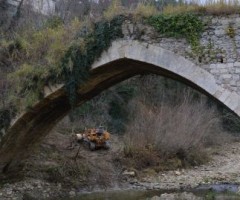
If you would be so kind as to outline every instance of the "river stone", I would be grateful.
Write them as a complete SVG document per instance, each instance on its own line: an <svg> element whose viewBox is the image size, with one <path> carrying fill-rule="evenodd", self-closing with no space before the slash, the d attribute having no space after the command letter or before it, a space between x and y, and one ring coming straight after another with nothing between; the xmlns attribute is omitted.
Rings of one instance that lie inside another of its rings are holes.
<svg viewBox="0 0 240 200"><path fill-rule="evenodd" d="M179 176L180 174L181 176L181 172L179 171L175 171L175 175Z"/></svg>
<svg viewBox="0 0 240 200"><path fill-rule="evenodd" d="M70 191L69 194L71 196L76 196L76 195L75 191Z"/></svg>
<svg viewBox="0 0 240 200"><path fill-rule="evenodd" d="M159 196L155 196L150 199L152 200L173 200L177 199L192 200L203 200L203 198L202 197L198 197L191 193L184 192L182 193L174 193L170 194L166 193L162 194L159 198Z"/></svg>
<svg viewBox="0 0 240 200"><path fill-rule="evenodd" d="M175 198L175 194L169 194L165 193L161 195L159 199L160 200L174 200Z"/></svg>
<svg viewBox="0 0 240 200"><path fill-rule="evenodd" d="M136 172L134 171L129 171L125 170L122 174L122 175L129 176L133 177L136 176Z"/></svg>
<svg viewBox="0 0 240 200"><path fill-rule="evenodd" d="M204 198L196 196L195 195L191 193L183 192L184 193L180 193L178 197L179 199L190 200L201 200Z"/></svg>
<svg viewBox="0 0 240 200"><path fill-rule="evenodd" d="M156 196L155 196L150 199L151 200L160 200L160 197Z"/></svg>

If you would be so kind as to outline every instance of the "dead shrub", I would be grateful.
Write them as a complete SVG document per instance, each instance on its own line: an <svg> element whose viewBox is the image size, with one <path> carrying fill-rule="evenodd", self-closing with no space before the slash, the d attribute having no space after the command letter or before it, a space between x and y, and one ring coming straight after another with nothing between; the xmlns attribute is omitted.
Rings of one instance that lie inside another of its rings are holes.
<svg viewBox="0 0 240 200"><path fill-rule="evenodd" d="M125 145L124 150L124 155L125 155L127 159L123 159L122 162L123 165L130 167L134 169L140 170L153 166L158 166L160 162L160 158L157 152L156 151L152 151L148 149L142 148L138 148L134 149L134 148L129 151L129 150L130 149L126 150L127 147Z"/></svg>
<svg viewBox="0 0 240 200"><path fill-rule="evenodd" d="M180 4L178 5L166 5L168 6L164 7L163 12L165 14L182 14L180 13L198 12L201 7L202 6L200 6L196 4L192 5L184 4Z"/></svg>
<svg viewBox="0 0 240 200"><path fill-rule="evenodd" d="M202 13L212 15L222 15L227 14L225 15L233 14L237 14L239 13L240 5L239 1L235 0L217 0L219 1L211 0L205 1L205 3L203 4L199 4L199 2L195 0L190 0L192 1L188 1L185 3L174 5L169 5L165 7L164 6L163 13L166 14L178 14L190 12L197 13Z"/></svg>
<svg viewBox="0 0 240 200"><path fill-rule="evenodd" d="M85 181L89 175L90 174L90 170L88 164L72 160L67 160L69 161L63 161L57 166L50 167L47 169L45 169L45 171L48 175L48 181L55 182L70 182L74 183L77 179L78 182Z"/></svg>
<svg viewBox="0 0 240 200"><path fill-rule="evenodd" d="M157 15L159 12L155 6L150 4L139 3L133 12L133 13L135 17L135 18L139 19L137 18L143 18L141 17L147 18L154 15Z"/></svg>
<svg viewBox="0 0 240 200"><path fill-rule="evenodd" d="M103 15L105 19L110 20L114 18L115 16L120 15L125 13L125 10L120 0L113 0L109 7L107 8L105 12L103 12Z"/></svg>
<svg viewBox="0 0 240 200"><path fill-rule="evenodd" d="M103 159L104 160L98 160L97 163L95 159L95 161L91 163L91 173L88 180L89 186L89 187L98 187L102 189L106 189L109 187L114 185L117 178L114 167L110 163ZM90 188L92 189L94 188Z"/></svg>
<svg viewBox="0 0 240 200"><path fill-rule="evenodd" d="M186 167L201 164L209 160L203 150L209 143L214 144L214 142L219 135L223 137L223 132L221 126L221 120L215 108L207 105L205 98L201 98L196 101L189 92L185 92L181 101L174 105L166 103L166 102L157 107L151 107L146 105L141 98L135 99L128 105L134 114L131 121L127 127L127 131L124 138L125 145L124 148L124 152L125 156L131 158L142 167L147 167L144 160L146 156L150 161L152 157L159 157L158 163L150 163L149 166L156 166L161 164ZM167 160L175 162L173 163L164 162ZM181 163L179 165L179 160L175 159L176 158L180 159ZM157 153L158 156L153 155Z"/></svg>
<svg viewBox="0 0 240 200"><path fill-rule="evenodd" d="M228 14L237 14L239 13L240 5L239 1L235 0L221 0L217 1L207 1L206 5L204 6L207 14L219 15Z"/></svg>

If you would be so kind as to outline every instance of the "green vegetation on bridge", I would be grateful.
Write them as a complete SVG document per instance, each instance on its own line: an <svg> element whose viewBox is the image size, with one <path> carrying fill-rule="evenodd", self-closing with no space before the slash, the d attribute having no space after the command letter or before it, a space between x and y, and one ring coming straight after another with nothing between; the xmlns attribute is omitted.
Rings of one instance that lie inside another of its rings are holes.
<svg viewBox="0 0 240 200"><path fill-rule="evenodd" d="M80 84L87 80L89 68L94 61L99 57L104 50L106 50L115 39L123 37L122 28L122 23L127 19L134 20L132 17L120 15L108 20L102 20L92 23L82 22L75 20L66 26L58 18L54 18L47 21L43 27L35 32L24 30L22 34L18 34L14 40L5 42L4 46L10 58L21 67L9 75L13 82L14 95L21 94L20 98L24 107L29 107L43 97L43 89L45 85L65 82L65 86L70 98L71 103L74 104L75 93ZM194 14L188 14L182 15L159 15L147 17L143 17L144 23L150 24L161 34L168 37L186 38L195 49L199 44L198 40L203 29L203 22ZM10 97L11 100L15 100Z"/></svg>

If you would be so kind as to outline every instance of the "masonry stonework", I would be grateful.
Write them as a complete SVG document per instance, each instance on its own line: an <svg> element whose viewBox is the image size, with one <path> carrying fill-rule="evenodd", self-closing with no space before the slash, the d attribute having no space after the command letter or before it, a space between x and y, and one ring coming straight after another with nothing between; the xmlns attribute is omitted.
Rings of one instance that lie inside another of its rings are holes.
<svg viewBox="0 0 240 200"><path fill-rule="evenodd" d="M126 40L138 40L156 46L158 46L182 56L206 70L214 76L217 82L217 84L228 90L237 92L240 95L240 15L232 15L228 16L208 16L201 18L205 23L205 30L200 39L202 50L200 55L193 54L189 43L184 39L167 38L162 36L158 33L151 26L140 24L142 23L135 24L127 20L123 26L124 38Z"/></svg>

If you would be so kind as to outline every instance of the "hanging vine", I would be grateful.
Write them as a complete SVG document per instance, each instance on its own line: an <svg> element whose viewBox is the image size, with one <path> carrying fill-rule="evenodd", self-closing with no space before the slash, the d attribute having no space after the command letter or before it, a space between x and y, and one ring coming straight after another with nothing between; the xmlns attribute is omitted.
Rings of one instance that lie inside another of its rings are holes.
<svg viewBox="0 0 240 200"><path fill-rule="evenodd" d="M31 107L35 102L43 97L43 92L44 86L48 84L65 83L65 88L72 106L76 103L76 96L77 88L89 78L89 69L96 58L100 57L101 53L110 46L112 41L123 36L121 26L124 20L124 16L117 16L109 21L106 20L84 26L82 26L80 30L76 27L79 27L78 22L72 22L78 24L73 28L75 35L74 39L66 43L65 38L69 38L67 31L62 25L52 26L46 28L36 33L28 40L25 38L17 38L14 44L19 44L18 46L14 45L14 48L11 54L15 60L20 60L20 58L24 58L19 69L10 74L10 78L15 83L13 89L13 95L14 101L19 101L20 98L24 107Z"/></svg>
<svg viewBox="0 0 240 200"><path fill-rule="evenodd" d="M27 107L32 106L35 102L43 97L43 89L45 85L50 84L60 83L64 82L66 91L68 95L70 103L73 107L76 104L77 90L89 77L89 68L97 58L99 58L102 52L110 47L111 43L118 38L123 37L122 29L122 25L126 17L119 14L110 20L103 20L90 25L82 26L78 21L72 22L72 31L69 37L68 30L61 22L55 21L48 23L44 29L35 33L30 37L17 37L11 54L11 58L19 62L21 67L10 75L15 84L14 89L14 98L17 96L16 102L21 98L21 104ZM169 37L184 37L191 45L193 50L199 49L199 39L200 35L203 30L203 23L196 15L188 13L179 15L159 15L146 18L147 22L157 30L161 35Z"/></svg>
<svg viewBox="0 0 240 200"><path fill-rule="evenodd" d="M77 88L89 78L89 71L90 67L94 60L100 57L101 53L105 50L110 47L112 41L116 40L115 39L123 37L121 25L122 25L124 18L123 16L118 16L109 21L103 21L99 22L94 25L94 29L92 33L84 37L84 43L81 44L84 45L84 49L81 45L75 45L71 46L64 57L62 61L62 75L65 82L65 88L68 94L71 105L74 106L76 102L76 98Z"/></svg>

